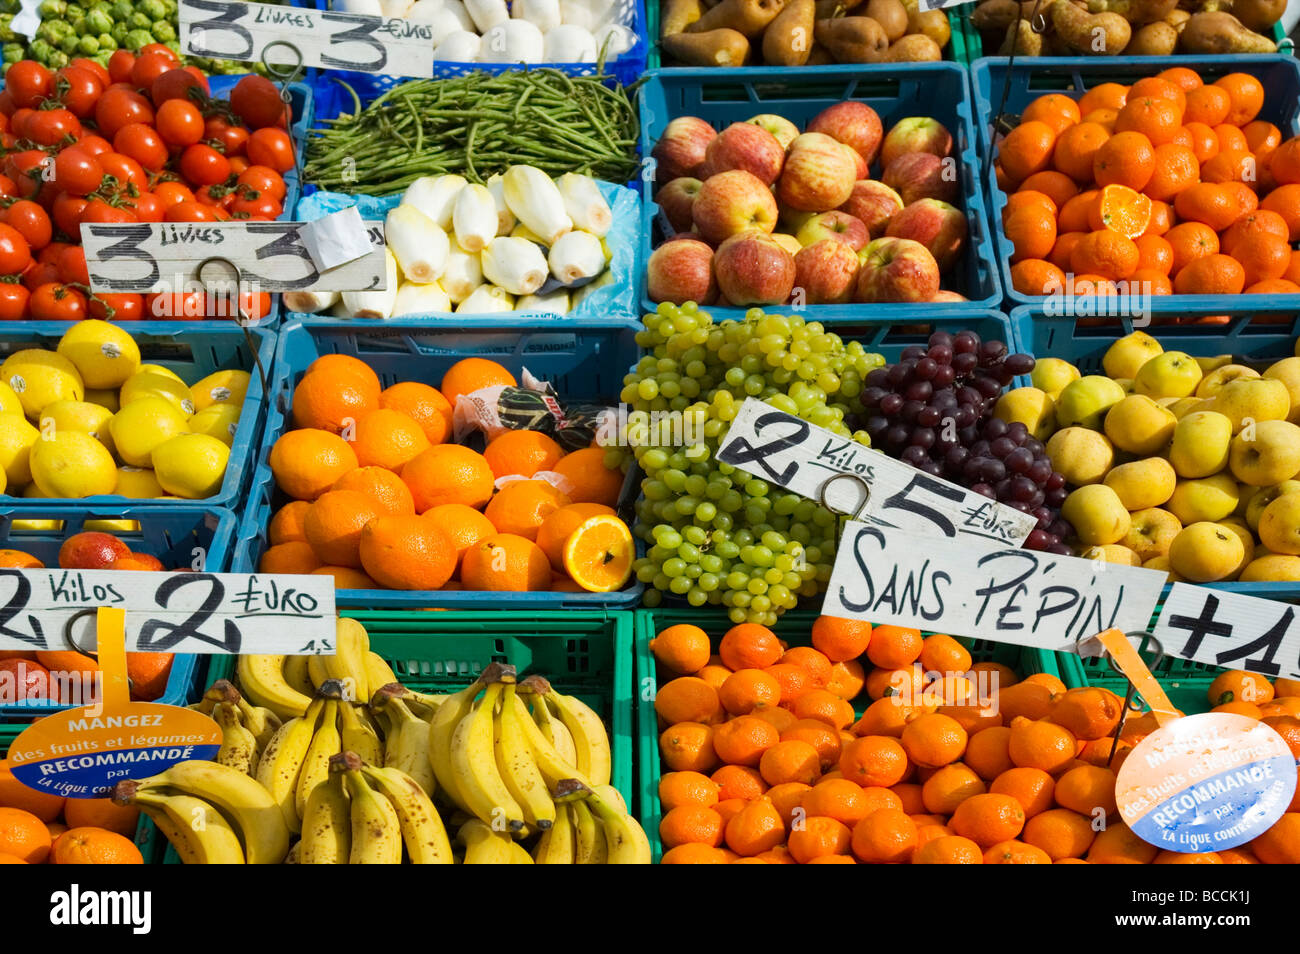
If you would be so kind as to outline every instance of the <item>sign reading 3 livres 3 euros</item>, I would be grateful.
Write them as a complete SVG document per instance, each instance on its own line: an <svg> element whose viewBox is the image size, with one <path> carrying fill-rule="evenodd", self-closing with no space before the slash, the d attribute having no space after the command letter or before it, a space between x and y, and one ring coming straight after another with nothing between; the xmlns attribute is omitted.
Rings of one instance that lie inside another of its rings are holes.
<svg viewBox="0 0 1300 954"><path fill-rule="evenodd" d="M1162 608L1154 633L1165 653L1214 666L1246 670L1274 678L1300 679L1300 607L1287 603L1176 582Z"/></svg>
<svg viewBox="0 0 1300 954"><path fill-rule="evenodd" d="M80 228L93 293L146 293L184 290L173 286L177 283L234 281L229 268L219 261L207 266L199 276L200 265L211 259L224 260L239 269L239 282L263 292L384 290L386 286L383 222L364 222L371 242L371 252L325 271L316 267L299 230L307 223L293 222L224 222L190 223L85 223Z"/></svg>
<svg viewBox="0 0 1300 954"><path fill-rule="evenodd" d="M35 651L95 646L96 607L120 608L125 611L125 642L127 651L202 654L236 654L243 652L270 654L334 654L336 616L333 578L306 575L133 572L86 570L0 568L0 650Z"/></svg>
<svg viewBox="0 0 1300 954"><path fill-rule="evenodd" d="M744 401L718 451L716 459L810 499L824 502L837 510L867 522L919 534L1018 547L1036 526L1034 517L942 479L930 475L846 437L831 432L751 397ZM864 507L862 480L870 489Z"/></svg>
<svg viewBox="0 0 1300 954"><path fill-rule="evenodd" d="M920 627L926 630L1058 651L1074 651L1076 642L1106 629L1145 630L1160 596L1167 574L1157 571L965 540L917 539L916 534L850 520L842 535L821 613L828 615Z"/></svg>
<svg viewBox="0 0 1300 954"><path fill-rule="evenodd" d="M181 52L194 56L245 61L260 61L268 45L290 43L302 53L302 67L356 71L407 77L428 77L432 75L434 42L432 23L389 17L380 17L269 4L212 0L181 0L179 11ZM292 53L273 51L269 59L271 63L293 65Z"/></svg>

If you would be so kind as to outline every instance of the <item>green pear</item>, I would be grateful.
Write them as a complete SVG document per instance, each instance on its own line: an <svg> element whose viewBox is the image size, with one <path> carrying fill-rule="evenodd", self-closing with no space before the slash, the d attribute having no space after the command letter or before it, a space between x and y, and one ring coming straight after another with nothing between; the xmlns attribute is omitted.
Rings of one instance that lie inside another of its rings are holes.
<svg viewBox="0 0 1300 954"><path fill-rule="evenodd" d="M1195 359L1183 352L1174 351L1161 354L1149 360L1139 369L1134 377L1135 393L1156 396L1186 397L1192 395L1203 376L1201 368Z"/></svg>
<svg viewBox="0 0 1300 954"><path fill-rule="evenodd" d="M1058 427L1078 425L1100 432L1107 411L1125 397L1124 389L1112 379L1098 375L1088 375L1068 384L1062 391L1057 402L1056 414Z"/></svg>
<svg viewBox="0 0 1300 954"><path fill-rule="evenodd" d="M1131 518L1113 489L1103 484L1093 484L1075 489L1068 495L1062 507L1061 514L1072 526L1079 541L1088 546L1098 546L1117 543L1125 537L1131 527Z"/></svg>
<svg viewBox="0 0 1300 954"><path fill-rule="evenodd" d="M1189 479L1206 477L1221 471L1228 464L1230 443L1232 436L1232 421L1224 415L1213 411L1197 411L1188 414L1177 423L1171 442L1168 457L1179 477Z"/></svg>
<svg viewBox="0 0 1300 954"><path fill-rule="evenodd" d="M1156 339L1144 332L1139 330L1116 340L1108 349L1103 358L1103 367L1107 375L1113 378L1135 378L1138 371L1147 361L1163 352L1163 348Z"/></svg>

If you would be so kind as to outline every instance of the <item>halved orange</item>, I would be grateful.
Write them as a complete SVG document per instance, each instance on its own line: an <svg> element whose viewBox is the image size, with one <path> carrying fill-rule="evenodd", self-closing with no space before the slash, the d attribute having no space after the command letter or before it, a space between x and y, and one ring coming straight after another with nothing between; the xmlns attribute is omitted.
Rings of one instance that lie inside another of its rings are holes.
<svg viewBox="0 0 1300 954"><path fill-rule="evenodd" d="M564 569L577 584L591 592L609 592L621 588L629 579L635 554L633 537L626 524L616 516L601 514L586 519L569 535L564 545L563 556Z"/></svg>
<svg viewBox="0 0 1300 954"><path fill-rule="evenodd" d="M1102 188L1096 200L1094 227L1099 220L1100 227L1106 228L1133 239L1143 235L1150 223L1152 208L1151 199L1129 187L1119 184L1109 184Z"/></svg>

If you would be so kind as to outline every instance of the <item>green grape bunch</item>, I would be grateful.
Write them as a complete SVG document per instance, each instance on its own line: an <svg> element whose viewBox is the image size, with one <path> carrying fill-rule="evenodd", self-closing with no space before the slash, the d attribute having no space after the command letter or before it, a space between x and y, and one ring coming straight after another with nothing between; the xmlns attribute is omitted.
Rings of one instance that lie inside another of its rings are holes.
<svg viewBox="0 0 1300 954"><path fill-rule="evenodd" d="M861 397L865 375L886 362L854 340L846 343L817 322L751 309L742 320L715 321L691 302L682 305L660 304L656 312L646 315L636 341L647 353L625 378L620 400L631 407L619 442L631 449L644 473L634 530L648 548L634 566L639 580L646 584L645 605L659 605L665 592L685 599L691 606L725 605L732 621L771 624L802 597L817 596L829 581L835 555L838 516L820 505L715 459L717 450L745 399L750 397L869 446L867 433L851 431L845 417L863 412Z"/></svg>

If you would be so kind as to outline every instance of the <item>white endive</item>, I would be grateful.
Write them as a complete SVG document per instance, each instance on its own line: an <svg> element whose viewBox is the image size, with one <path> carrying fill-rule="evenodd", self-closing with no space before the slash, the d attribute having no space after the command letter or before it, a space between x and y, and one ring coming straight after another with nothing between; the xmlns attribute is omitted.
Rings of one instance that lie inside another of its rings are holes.
<svg viewBox="0 0 1300 954"><path fill-rule="evenodd" d="M527 165L513 165L504 174L504 197L512 213L548 247L573 227L573 222L566 211L564 200L557 186L545 172Z"/></svg>
<svg viewBox="0 0 1300 954"><path fill-rule="evenodd" d="M505 0L464 0L465 6L479 33L484 34L497 25L509 19L509 12Z"/></svg>
<svg viewBox="0 0 1300 954"><path fill-rule="evenodd" d="M413 205L401 204L388 211L385 223L385 239L408 281L427 284L434 281L442 275L449 249L449 240L446 232L421 210Z"/></svg>
<svg viewBox="0 0 1300 954"><path fill-rule="evenodd" d="M590 176L573 173L565 173L556 180L557 185L564 202L565 211L572 220L574 228L584 230L603 237L612 225L612 212L594 179Z"/></svg>
<svg viewBox="0 0 1300 954"><path fill-rule="evenodd" d="M544 294L534 294L519 297L516 301L516 311L542 314L565 315L570 309L570 298L568 290L563 288L558 288Z"/></svg>
<svg viewBox="0 0 1300 954"><path fill-rule="evenodd" d="M545 54L543 33L530 21L512 19L498 24L484 32L479 57L480 62L509 64L522 63L530 64L543 62Z"/></svg>
<svg viewBox="0 0 1300 954"><path fill-rule="evenodd" d="M623 25L618 23L608 23L594 31L595 44L598 52L604 47L607 61L612 60L631 49L636 44L636 36L634 32Z"/></svg>
<svg viewBox="0 0 1300 954"><path fill-rule="evenodd" d="M331 5L332 9L343 12L380 17L384 15L380 0L335 0Z"/></svg>
<svg viewBox="0 0 1300 954"><path fill-rule="evenodd" d="M465 63L477 61L481 47L481 37L476 33L464 29L448 33L434 49L434 60L444 62L454 62Z"/></svg>
<svg viewBox="0 0 1300 954"><path fill-rule="evenodd" d="M452 301L458 303L470 295L482 282L482 275L479 253L469 253L453 240L451 244L440 283Z"/></svg>
<svg viewBox="0 0 1300 954"><path fill-rule="evenodd" d="M504 179L499 173L491 176L486 183L488 190L492 194L497 208L498 224L498 235L508 235L516 223L516 219L505 201L504 194Z"/></svg>
<svg viewBox="0 0 1300 954"><path fill-rule="evenodd" d="M547 63L594 63L597 59L597 47L595 39L591 32L583 27L575 25L560 25L546 32L544 36L544 55Z"/></svg>
<svg viewBox="0 0 1300 954"><path fill-rule="evenodd" d="M471 16L465 6L463 0L444 0L443 8L454 14L457 18L461 25L461 29L465 31L477 34L475 25Z"/></svg>
<svg viewBox="0 0 1300 954"><path fill-rule="evenodd" d="M407 19L418 22L428 22L435 13L444 9L444 0L415 0L408 11L406 17Z"/></svg>
<svg viewBox="0 0 1300 954"><path fill-rule="evenodd" d="M285 291L282 296L284 306L287 311L297 313L316 314L328 309L340 300L340 293L336 291L327 292L309 291Z"/></svg>
<svg viewBox="0 0 1300 954"><path fill-rule="evenodd" d="M391 317L399 288L398 266L397 261L389 247L385 246L386 279L387 289L380 291L352 291L342 293L342 301L346 312L353 317L369 319L381 319Z"/></svg>
<svg viewBox="0 0 1300 954"><path fill-rule="evenodd" d="M475 289L473 293L458 305L455 310L457 314L503 312L509 312L515 309L514 297L501 288L493 285L484 284Z"/></svg>
<svg viewBox="0 0 1300 954"><path fill-rule="evenodd" d="M407 315L447 312L452 311L452 303L439 281L426 284L408 282L401 285L397 294L392 313L392 317Z"/></svg>
<svg viewBox="0 0 1300 954"><path fill-rule="evenodd" d="M513 0L511 11L512 18L528 20L537 26L544 34L562 24L559 0Z"/></svg>
<svg viewBox="0 0 1300 954"><path fill-rule="evenodd" d="M413 5L413 0L380 0L380 5L383 17L394 18L408 18L411 9Z"/></svg>
<svg viewBox="0 0 1300 954"><path fill-rule="evenodd" d="M479 184L468 184L458 194L453 211L453 222L455 237L461 247L470 252L480 252L497 233L499 224L495 200L487 187Z"/></svg>
<svg viewBox="0 0 1300 954"><path fill-rule="evenodd" d="M485 279L514 295L530 294L542 286L549 275L547 262L539 247L526 239L510 237L495 237L480 254L480 263Z"/></svg>
<svg viewBox="0 0 1300 954"><path fill-rule="evenodd" d="M561 237L549 250L548 263L552 275L566 286L585 279L593 278L606 269L606 259L600 239L589 232L574 230Z"/></svg>
<svg viewBox="0 0 1300 954"><path fill-rule="evenodd" d="M444 8L439 8L422 17L422 22L426 22L430 26L432 44L436 50L448 37L463 31L456 16L450 11Z"/></svg>
<svg viewBox="0 0 1300 954"><path fill-rule="evenodd" d="M562 23L581 26L593 32L605 24L618 20L614 0L559 0Z"/></svg>
<svg viewBox="0 0 1300 954"><path fill-rule="evenodd" d="M455 200L461 189L468 183L462 175L446 174L439 176L427 176L419 178L408 187L400 204L413 206L425 214L442 230L447 231L452 228L452 216Z"/></svg>

